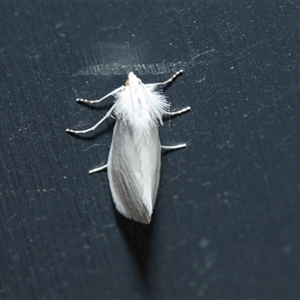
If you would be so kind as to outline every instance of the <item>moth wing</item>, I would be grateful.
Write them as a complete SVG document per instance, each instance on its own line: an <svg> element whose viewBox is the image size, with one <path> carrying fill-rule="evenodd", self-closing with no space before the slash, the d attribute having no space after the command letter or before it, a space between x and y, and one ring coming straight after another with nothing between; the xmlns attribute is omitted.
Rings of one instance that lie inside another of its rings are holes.
<svg viewBox="0 0 300 300"><path fill-rule="evenodd" d="M156 200L157 192L159 183L161 160L161 146L158 133L158 126L151 127L147 133L141 133L134 127L127 124L120 120L117 120L114 129L113 137L107 165L109 182L112 195L115 204L118 211L126 217L142 223L149 224L151 220L151 217Z"/></svg>

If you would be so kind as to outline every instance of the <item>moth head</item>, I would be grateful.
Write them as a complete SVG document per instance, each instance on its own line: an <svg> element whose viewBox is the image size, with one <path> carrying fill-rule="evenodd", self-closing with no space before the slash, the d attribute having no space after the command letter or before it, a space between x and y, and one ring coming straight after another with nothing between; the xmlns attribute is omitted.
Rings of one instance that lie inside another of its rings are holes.
<svg viewBox="0 0 300 300"><path fill-rule="evenodd" d="M142 83L140 79L132 72L131 71L128 75L128 77L124 84L124 86L134 86L138 85Z"/></svg>

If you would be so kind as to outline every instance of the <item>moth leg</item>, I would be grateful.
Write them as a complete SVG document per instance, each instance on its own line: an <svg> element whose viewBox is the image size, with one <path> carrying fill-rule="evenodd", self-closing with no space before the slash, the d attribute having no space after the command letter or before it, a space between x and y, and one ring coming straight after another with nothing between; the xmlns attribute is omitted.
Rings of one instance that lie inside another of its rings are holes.
<svg viewBox="0 0 300 300"><path fill-rule="evenodd" d="M163 82L154 83L146 84L144 85L149 86L165 85L171 82L177 77L184 72L182 71L184 70L180 70L178 71L172 76L167 80Z"/></svg>
<svg viewBox="0 0 300 300"><path fill-rule="evenodd" d="M103 170L107 168L107 164L100 167L96 168L95 168L89 171L89 174L92 174Z"/></svg>
<svg viewBox="0 0 300 300"><path fill-rule="evenodd" d="M167 146L161 145L162 150L163 149L172 150L183 148L187 146L187 144L183 143L184 144L180 144L172 146Z"/></svg>
<svg viewBox="0 0 300 300"><path fill-rule="evenodd" d="M172 112L167 112L164 114L172 116L175 115L181 114L186 112L190 110L191 109L190 106L188 106L178 111Z"/></svg>
<svg viewBox="0 0 300 300"><path fill-rule="evenodd" d="M125 87L123 86L122 86L118 88L109 93L100 99L96 100L90 100L79 98L76 99L76 102L89 103L98 103L110 96L115 94L117 93Z"/></svg>
<svg viewBox="0 0 300 300"><path fill-rule="evenodd" d="M101 120L92 127L85 130L76 130L66 129L67 132L74 133L76 134L87 133L87 132L95 130L103 121L111 115L114 109L115 105L114 104L111 108Z"/></svg>

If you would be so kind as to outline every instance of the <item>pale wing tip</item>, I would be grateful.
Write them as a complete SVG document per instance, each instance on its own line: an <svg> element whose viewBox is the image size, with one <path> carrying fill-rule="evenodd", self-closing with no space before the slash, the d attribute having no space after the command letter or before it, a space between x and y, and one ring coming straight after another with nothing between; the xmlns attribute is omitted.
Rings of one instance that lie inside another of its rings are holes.
<svg viewBox="0 0 300 300"><path fill-rule="evenodd" d="M120 207L116 206L118 212L123 216L128 219L130 219L134 221L142 224L146 224L146 225L150 224L151 220L151 218L152 212L145 211L142 213L133 213L129 211L123 211Z"/></svg>
<svg viewBox="0 0 300 300"><path fill-rule="evenodd" d="M144 212L143 214L135 215L126 216L126 217L131 219L139 223L145 224L147 224L145 225L150 224L151 220L151 218L152 212Z"/></svg>
<svg viewBox="0 0 300 300"><path fill-rule="evenodd" d="M135 221L143 224L149 225L147 224L150 224L151 220L151 216L147 215L148 216L136 219L132 219Z"/></svg>

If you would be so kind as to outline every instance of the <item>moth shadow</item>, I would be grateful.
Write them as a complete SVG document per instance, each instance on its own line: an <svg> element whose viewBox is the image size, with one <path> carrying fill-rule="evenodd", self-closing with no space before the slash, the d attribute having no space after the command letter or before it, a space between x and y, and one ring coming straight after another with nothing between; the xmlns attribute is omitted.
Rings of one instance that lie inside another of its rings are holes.
<svg viewBox="0 0 300 300"><path fill-rule="evenodd" d="M149 287L149 283L150 275L149 265L151 258L150 253L151 255L151 243L153 239L153 222L148 225L139 223L124 217L114 208L114 213L116 220L117 225L121 232L126 243L135 262L139 272L140 278L142 282L143 288L143 292L148 299L152 298L151 295L151 290Z"/></svg>
<svg viewBox="0 0 300 300"><path fill-rule="evenodd" d="M112 107L113 103L107 104L102 104L101 102L101 105L85 103L86 102L78 102L79 105L83 106L92 110L96 110L99 111L104 110L108 110Z"/></svg>

